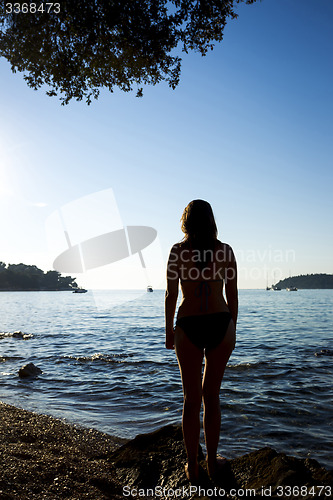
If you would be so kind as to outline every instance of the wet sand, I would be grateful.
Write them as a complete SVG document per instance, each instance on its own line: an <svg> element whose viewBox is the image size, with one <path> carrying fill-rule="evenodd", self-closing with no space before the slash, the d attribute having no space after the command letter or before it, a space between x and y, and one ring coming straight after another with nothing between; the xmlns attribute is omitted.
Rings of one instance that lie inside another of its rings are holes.
<svg viewBox="0 0 333 500"><path fill-rule="evenodd" d="M106 457L118 448L124 441L95 430L65 423L58 419L23 410L0 402L0 499L6 499L45 498L49 499L64 498L107 498L101 490L101 485L107 482L109 467Z"/></svg>

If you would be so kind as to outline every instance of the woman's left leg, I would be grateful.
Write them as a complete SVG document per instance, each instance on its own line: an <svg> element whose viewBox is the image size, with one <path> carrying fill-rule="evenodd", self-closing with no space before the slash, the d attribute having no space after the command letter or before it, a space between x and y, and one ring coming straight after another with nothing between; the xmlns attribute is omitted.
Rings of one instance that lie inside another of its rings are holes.
<svg viewBox="0 0 333 500"><path fill-rule="evenodd" d="M184 399L182 425L184 441L188 461L187 466L187 471L188 477L192 480L196 479L198 475L198 452L200 433L200 411L202 399L202 372L203 352L190 341L184 332L180 327L175 327L175 348L179 365L182 380Z"/></svg>

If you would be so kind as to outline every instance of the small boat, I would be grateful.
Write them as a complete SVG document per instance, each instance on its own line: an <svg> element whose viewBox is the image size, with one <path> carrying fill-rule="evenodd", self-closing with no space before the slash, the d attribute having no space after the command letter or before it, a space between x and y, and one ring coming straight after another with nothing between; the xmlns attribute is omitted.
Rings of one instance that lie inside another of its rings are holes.
<svg viewBox="0 0 333 500"><path fill-rule="evenodd" d="M87 291L86 289L79 287L77 289L76 287L73 291L73 293L86 293Z"/></svg>
<svg viewBox="0 0 333 500"><path fill-rule="evenodd" d="M274 291L281 291L281 289L278 285L278 284L273 285L272 283L271 289ZM274 279L275 283L277 283L276 278L276 273L274 273Z"/></svg>
<svg viewBox="0 0 333 500"><path fill-rule="evenodd" d="M272 289L270 288L272 287L268 286L268 275L267 273L266 282L266 291L268 291Z"/></svg>
<svg viewBox="0 0 333 500"><path fill-rule="evenodd" d="M285 289L288 291L297 291L299 290L295 287L292 286Z"/></svg>
<svg viewBox="0 0 333 500"><path fill-rule="evenodd" d="M153 292L153 290L152 286L148 285L147 288L147 292Z"/></svg>

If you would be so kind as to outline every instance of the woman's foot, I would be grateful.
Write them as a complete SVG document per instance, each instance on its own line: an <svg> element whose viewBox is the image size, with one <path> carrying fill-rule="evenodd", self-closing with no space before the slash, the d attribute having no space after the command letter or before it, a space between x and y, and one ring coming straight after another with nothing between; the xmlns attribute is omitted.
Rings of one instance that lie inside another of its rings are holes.
<svg viewBox="0 0 333 500"><path fill-rule="evenodd" d="M197 463L193 465L189 465L189 463L186 463L185 468L185 473L188 480L193 483L197 482L199 477L199 468L198 463Z"/></svg>
<svg viewBox="0 0 333 500"><path fill-rule="evenodd" d="M227 460L226 458L219 455L217 455L215 459L211 462L207 459L206 458L208 474L211 478L219 476L223 471L224 470L226 465L227 465Z"/></svg>

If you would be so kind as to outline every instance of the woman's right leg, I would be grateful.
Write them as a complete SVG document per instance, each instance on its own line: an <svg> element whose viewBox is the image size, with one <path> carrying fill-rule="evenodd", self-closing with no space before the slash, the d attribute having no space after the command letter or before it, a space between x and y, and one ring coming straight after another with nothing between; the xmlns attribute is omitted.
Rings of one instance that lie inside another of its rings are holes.
<svg viewBox="0 0 333 500"><path fill-rule="evenodd" d="M198 473L198 452L200 432L200 412L202 397L202 372L203 352L191 342L181 328L175 327L175 348L177 356L182 380L184 397L183 414L182 424L185 448L187 453L188 463L188 475L191 480L197 479Z"/></svg>
<svg viewBox="0 0 333 500"><path fill-rule="evenodd" d="M218 347L206 352L205 368L203 380L204 423L204 428L207 453L207 462L209 474L214 475L216 467L216 456L219 439L221 424L221 416L219 394L222 380L227 363L235 345L235 330L233 320L229 324L227 332L223 340Z"/></svg>

